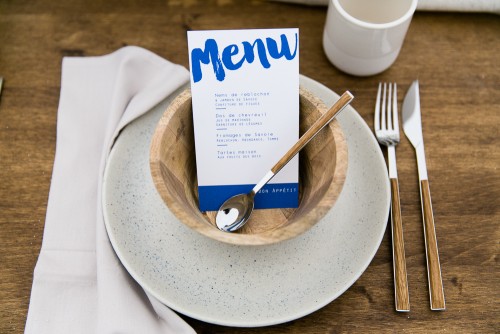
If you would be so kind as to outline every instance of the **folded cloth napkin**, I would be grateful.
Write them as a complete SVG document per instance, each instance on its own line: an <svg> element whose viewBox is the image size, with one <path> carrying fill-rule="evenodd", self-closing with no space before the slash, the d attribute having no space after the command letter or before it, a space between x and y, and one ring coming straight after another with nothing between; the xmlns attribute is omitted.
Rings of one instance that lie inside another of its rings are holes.
<svg viewBox="0 0 500 334"><path fill-rule="evenodd" d="M63 59L61 89L58 116L56 151L42 246L35 270L25 333L65 333L194 333L193 329L184 322L177 314L144 292L122 267L111 246L104 227L101 203L101 182L106 161L114 140L124 126L153 107L189 80L188 71L183 67L172 63L144 49L136 47L125 47L109 55L98 57L72 57Z"/></svg>
<svg viewBox="0 0 500 334"><path fill-rule="evenodd" d="M474 12L486 12L500 14L500 0L419 0L417 6L417 10L438 11ZM286 2L316 6L327 6L330 0L273 0L272 1Z"/></svg>

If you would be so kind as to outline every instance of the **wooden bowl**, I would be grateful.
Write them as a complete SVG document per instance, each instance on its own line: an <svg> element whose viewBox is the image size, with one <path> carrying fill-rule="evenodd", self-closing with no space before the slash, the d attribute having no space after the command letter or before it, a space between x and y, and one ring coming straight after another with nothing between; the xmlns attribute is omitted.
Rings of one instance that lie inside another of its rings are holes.
<svg viewBox="0 0 500 334"><path fill-rule="evenodd" d="M201 212L198 208L198 198L191 98L191 93L188 88L175 98L164 113L158 124L152 139L150 154L150 164L152 177L157 190L168 207L181 222L200 233L215 240L238 245L262 245L275 243L295 237L306 231L319 221L333 206L340 193L344 183L347 169L347 145L341 129L335 119L312 140L311 140L299 154L299 207L295 209L269 209L255 210L246 225L236 233L221 232L215 225L215 212ZM300 133L305 132L327 109L323 102L306 90L300 89Z"/></svg>

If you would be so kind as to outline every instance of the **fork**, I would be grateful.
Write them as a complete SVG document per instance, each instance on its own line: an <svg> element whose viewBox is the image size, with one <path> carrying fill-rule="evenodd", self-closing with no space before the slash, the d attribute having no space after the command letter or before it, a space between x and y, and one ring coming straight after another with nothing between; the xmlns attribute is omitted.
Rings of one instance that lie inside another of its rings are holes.
<svg viewBox="0 0 500 334"><path fill-rule="evenodd" d="M409 312L410 308L405 257L400 201L395 148L399 143L400 139L397 100L397 87L396 83L379 83L376 101L374 122L375 134L379 143L387 147L388 168L391 187L391 222L393 263L395 298L395 305L396 311L403 312Z"/></svg>

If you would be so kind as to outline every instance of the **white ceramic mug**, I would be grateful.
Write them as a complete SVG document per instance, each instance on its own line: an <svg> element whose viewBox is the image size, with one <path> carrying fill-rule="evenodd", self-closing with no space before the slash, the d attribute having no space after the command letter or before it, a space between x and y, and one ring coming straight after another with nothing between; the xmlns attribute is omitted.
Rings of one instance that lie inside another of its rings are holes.
<svg viewBox="0 0 500 334"><path fill-rule="evenodd" d="M395 61L402 46L408 28L417 5L417 0L330 0L323 37L324 50L329 60L339 69L350 74L360 76L367 76L377 74L389 68Z"/></svg>

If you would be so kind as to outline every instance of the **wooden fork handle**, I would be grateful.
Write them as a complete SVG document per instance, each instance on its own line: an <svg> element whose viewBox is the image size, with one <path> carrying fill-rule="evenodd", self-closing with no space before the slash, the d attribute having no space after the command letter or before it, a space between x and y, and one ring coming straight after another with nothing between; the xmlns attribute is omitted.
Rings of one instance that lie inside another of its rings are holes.
<svg viewBox="0 0 500 334"><path fill-rule="evenodd" d="M410 311L409 297L407 275L405 254L400 201L398 178L390 178L391 190L391 220L392 240L393 262L395 296L395 307L398 312L406 312Z"/></svg>
<svg viewBox="0 0 500 334"><path fill-rule="evenodd" d="M420 184L423 220L425 241L427 265L431 310L445 310L445 302L441 271L434 220L430 192L429 183L427 179L423 179Z"/></svg>
<svg viewBox="0 0 500 334"><path fill-rule="evenodd" d="M345 91L336 103L324 114L319 118L316 121L285 154L271 169L272 173L276 174L313 138L316 134L332 120L336 117L339 112L343 110L345 106L346 106L351 102L354 97L349 91Z"/></svg>

